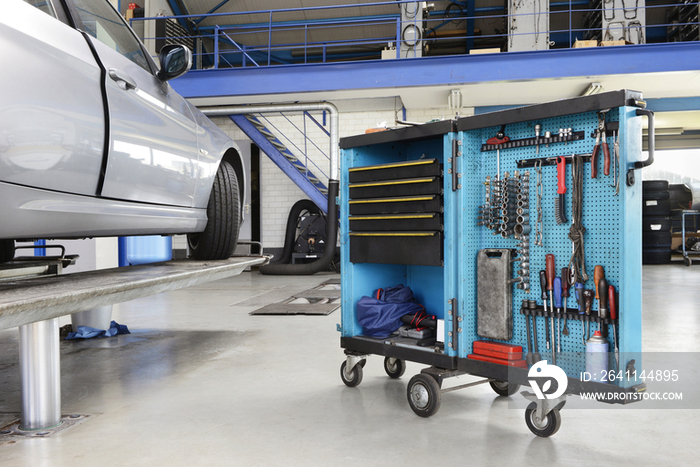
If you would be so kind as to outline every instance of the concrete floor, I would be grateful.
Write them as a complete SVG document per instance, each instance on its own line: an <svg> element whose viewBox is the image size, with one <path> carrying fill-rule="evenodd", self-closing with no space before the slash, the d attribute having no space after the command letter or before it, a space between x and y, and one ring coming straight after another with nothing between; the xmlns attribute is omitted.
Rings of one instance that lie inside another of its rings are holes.
<svg viewBox="0 0 700 467"><path fill-rule="evenodd" d="M406 385L411 375L418 373L422 366L410 362L405 376L395 381L385 375L380 357L369 358L360 387L347 389L339 378L339 366L344 359L335 325L341 320L339 310L327 316L249 316L255 306L238 306L239 302L291 284L314 286L333 276L291 277L262 276L255 272L198 287L172 292L115 306L112 319L129 326L134 334L107 339L62 342L62 412L92 415L85 422L47 439L7 439L0 446L0 458L2 466L142 466L243 465L247 466L468 465L541 466L545 465L684 466L697 465L700 457L700 418L697 410L562 410L562 428L552 438L537 438L526 428L522 410L512 409L486 385L443 395L441 410L428 420L415 416L406 402ZM700 351L700 266L669 265L644 268L644 351ZM0 331L0 426L17 418L20 404L17 329ZM469 382L471 377L461 377L457 383Z"/></svg>

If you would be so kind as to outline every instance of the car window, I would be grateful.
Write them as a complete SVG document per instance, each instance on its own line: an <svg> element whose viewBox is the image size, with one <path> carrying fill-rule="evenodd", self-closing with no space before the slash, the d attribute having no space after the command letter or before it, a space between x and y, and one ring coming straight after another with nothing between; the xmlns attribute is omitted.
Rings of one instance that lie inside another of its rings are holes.
<svg viewBox="0 0 700 467"><path fill-rule="evenodd" d="M138 41L121 17L105 0L73 0L86 32L118 52L146 70L151 72L148 62Z"/></svg>
<svg viewBox="0 0 700 467"><path fill-rule="evenodd" d="M56 18L57 16L51 0L23 0L27 3L34 6L40 10Z"/></svg>

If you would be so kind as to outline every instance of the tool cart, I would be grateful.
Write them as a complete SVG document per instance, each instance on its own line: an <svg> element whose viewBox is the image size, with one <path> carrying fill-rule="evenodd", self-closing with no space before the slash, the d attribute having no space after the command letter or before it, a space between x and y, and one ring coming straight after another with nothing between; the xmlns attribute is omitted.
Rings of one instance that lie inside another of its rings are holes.
<svg viewBox="0 0 700 467"><path fill-rule="evenodd" d="M525 415L527 427L538 436L549 436L558 430L567 395L599 390L616 396L606 402L628 403L646 389L637 376L641 369L641 169L653 162L653 113L647 111L641 93L623 90L341 139L341 217L342 303L341 346L347 355L339 373L346 386L359 386L368 355L383 356L385 372L394 379L403 375L406 361L429 365L408 382L407 399L414 413L427 418L439 410L442 393L479 383L442 390L443 379L463 374L481 376L500 396L514 395L521 386L529 403ZM366 319L383 315L366 311L366 303L380 304L386 289L400 284L408 286L425 313L402 316L395 332L374 332ZM544 384L532 374L550 363L563 370L567 377ZM642 160L642 119L649 118L650 138L648 159Z"/></svg>

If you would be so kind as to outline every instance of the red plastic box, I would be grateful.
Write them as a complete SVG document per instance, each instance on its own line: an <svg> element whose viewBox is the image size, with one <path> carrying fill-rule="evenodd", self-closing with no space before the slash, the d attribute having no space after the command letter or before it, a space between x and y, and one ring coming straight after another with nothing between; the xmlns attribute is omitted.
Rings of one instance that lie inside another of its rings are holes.
<svg viewBox="0 0 700 467"><path fill-rule="evenodd" d="M527 368L527 364L525 360L508 360L497 358L490 357L476 354L471 354L467 355L468 360L469 359L482 361L499 364L512 367Z"/></svg>
<svg viewBox="0 0 700 467"><path fill-rule="evenodd" d="M523 350L521 346L488 341L473 341L473 352L475 354L506 360L521 360L523 356Z"/></svg>

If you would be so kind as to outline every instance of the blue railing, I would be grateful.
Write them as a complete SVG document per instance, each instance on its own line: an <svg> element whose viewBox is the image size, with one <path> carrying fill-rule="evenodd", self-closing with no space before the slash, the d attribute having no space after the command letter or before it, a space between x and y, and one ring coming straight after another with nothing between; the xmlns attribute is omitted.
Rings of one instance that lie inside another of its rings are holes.
<svg viewBox="0 0 700 467"><path fill-rule="evenodd" d="M307 120L311 120L329 139L331 134L308 112L301 113L302 120L302 129L287 115L280 111L279 115L285 119L304 139L304 145L303 149L297 144L283 131L279 128L265 114L258 114L257 117L264 122L268 129L273 129L278 139L297 157L303 155L307 179L310 171L323 178L319 179L326 186L328 183L328 170L319 166L314 160L323 159L323 164L327 167L331 157L322 149L317 144L309 135L307 128ZM315 152L318 157L310 157L310 150ZM314 147L309 149L309 144Z"/></svg>
<svg viewBox="0 0 700 467"><path fill-rule="evenodd" d="M549 12L523 10L506 11L504 5L477 6L475 1L437 1L438 9L426 11L422 18L402 21L398 6L418 3L411 0L225 13L195 14L153 18L134 18L131 23L174 20L180 23L186 33L167 40L192 39L196 42L196 62L198 68L220 68L318 63L474 53L485 49L496 52L575 47L578 40L622 40L636 44L698 40L698 2L685 4L664 0L646 0L646 6L631 8L619 1L598 3L605 6L618 4L618 8L591 8L592 0L567 0L549 3ZM401 44L406 42L401 32L411 24L422 31L422 41L415 48L402 51ZM362 16L348 16L351 11L362 7ZM520 4L536 5L547 0L536 0ZM302 14L315 19L294 20ZM145 37L150 40L165 38Z"/></svg>

